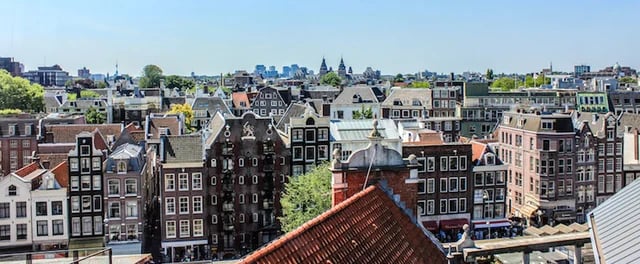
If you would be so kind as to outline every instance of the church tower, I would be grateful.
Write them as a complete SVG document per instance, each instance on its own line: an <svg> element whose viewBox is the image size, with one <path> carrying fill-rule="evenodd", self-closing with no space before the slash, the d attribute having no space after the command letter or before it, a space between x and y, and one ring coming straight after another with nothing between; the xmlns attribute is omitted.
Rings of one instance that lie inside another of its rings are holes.
<svg viewBox="0 0 640 264"><path fill-rule="evenodd" d="M326 75L324 74L328 73L328 71L326 63L325 58L323 57L319 72L320 77L321 76Z"/></svg>
<svg viewBox="0 0 640 264"><path fill-rule="evenodd" d="M343 58L341 58L340 63L338 67L338 74L341 78L345 78L347 73L346 71L346 67L344 63Z"/></svg>

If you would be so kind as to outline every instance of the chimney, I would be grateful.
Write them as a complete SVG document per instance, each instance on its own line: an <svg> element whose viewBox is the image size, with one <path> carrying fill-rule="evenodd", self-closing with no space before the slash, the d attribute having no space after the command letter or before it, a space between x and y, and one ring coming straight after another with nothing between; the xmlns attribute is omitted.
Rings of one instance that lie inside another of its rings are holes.
<svg viewBox="0 0 640 264"><path fill-rule="evenodd" d="M450 75L450 80L453 81L454 80L454 76L455 76L453 72L451 72Z"/></svg>
<svg viewBox="0 0 640 264"><path fill-rule="evenodd" d="M208 96L209 92L209 87L206 85L204 85L203 90L204 94L207 94Z"/></svg>

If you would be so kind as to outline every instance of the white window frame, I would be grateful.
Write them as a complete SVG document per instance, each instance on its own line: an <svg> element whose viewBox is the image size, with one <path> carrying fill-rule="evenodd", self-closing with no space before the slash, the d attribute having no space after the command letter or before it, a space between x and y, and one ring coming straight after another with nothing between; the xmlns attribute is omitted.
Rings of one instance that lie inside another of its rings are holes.
<svg viewBox="0 0 640 264"><path fill-rule="evenodd" d="M194 219L193 222L193 237L202 237L204 234L204 229L203 220L201 219Z"/></svg>
<svg viewBox="0 0 640 264"><path fill-rule="evenodd" d="M189 191L189 174L187 173L179 173L178 176L178 190L181 191ZM185 186L183 186L183 180L184 180ZM184 179L183 178L184 175Z"/></svg>
<svg viewBox="0 0 640 264"><path fill-rule="evenodd" d="M217 183L217 178L216 176L212 176L210 180L210 184L213 186L215 186Z"/></svg>
<svg viewBox="0 0 640 264"><path fill-rule="evenodd" d="M181 196L179 197L178 198L178 204L177 202L178 208L178 213L182 215L185 215L190 213L189 205L190 206L189 200L189 196ZM182 200L183 198L186 199L186 203L184 203L186 206L186 211L184 212L182 212L183 205Z"/></svg>
<svg viewBox="0 0 640 264"><path fill-rule="evenodd" d="M180 224L179 231L180 238L189 237L190 235L190 221L188 220L180 220ZM186 226L186 229L183 229L183 226Z"/></svg>
<svg viewBox="0 0 640 264"><path fill-rule="evenodd" d="M429 178L425 181L427 182L426 187L426 189L427 193L432 194L430 193L435 193L436 188L435 179L436 178ZM431 191L429 188L430 184L428 183L431 182Z"/></svg>
<svg viewBox="0 0 640 264"><path fill-rule="evenodd" d="M202 190L202 173L198 172L194 173L193 172L191 176L192 186L191 184L192 190Z"/></svg>
<svg viewBox="0 0 640 264"><path fill-rule="evenodd" d="M435 200L427 200L426 208L427 214L427 215L431 215L435 214ZM428 205L431 204L431 207Z"/></svg>
<svg viewBox="0 0 640 264"><path fill-rule="evenodd" d="M167 173L169 174L165 174L165 179L164 177L165 183L165 191L175 191L175 174L171 173ZM173 187L171 188L168 187L170 186L169 184L170 180L172 182L171 186Z"/></svg>
<svg viewBox="0 0 640 264"><path fill-rule="evenodd" d="M176 204L175 197L165 197L165 214L168 215L175 215L176 213ZM169 204L173 204L173 211L171 211L170 212L169 207L170 209Z"/></svg>
<svg viewBox="0 0 640 264"><path fill-rule="evenodd" d="M202 196L192 196L192 209L194 214L203 212L203 200ZM200 208L197 210L198 206Z"/></svg>
<svg viewBox="0 0 640 264"><path fill-rule="evenodd" d="M253 193L252 196L252 203L257 204L258 202L258 195L257 193Z"/></svg>
<svg viewBox="0 0 640 264"><path fill-rule="evenodd" d="M177 236L177 228L176 221L167 221L166 224L166 230L165 230L167 239L168 238L176 238ZM170 230L171 227L173 227L173 231Z"/></svg>

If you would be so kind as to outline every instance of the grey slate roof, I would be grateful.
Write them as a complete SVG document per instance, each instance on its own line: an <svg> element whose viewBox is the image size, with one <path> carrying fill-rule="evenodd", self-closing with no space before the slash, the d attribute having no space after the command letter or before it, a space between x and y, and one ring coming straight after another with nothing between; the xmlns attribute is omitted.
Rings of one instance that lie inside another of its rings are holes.
<svg viewBox="0 0 640 264"><path fill-rule="evenodd" d="M380 104L383 106L394 106L394 101L398 101L402 103L402 106L414 106L423 107L427 109L432 109L432 94L430 89L416 88L405 88L403 89L397 89L393 90L389 96ZM420 105L414 105L414 100L420 103Z"/></svg>
<svg viewBox="0 0 640 264"><path fill-rule="evenodd" d="M209 118L219 111L224 114L232 114L228 107L222 98L218 97L196 97L192 104L192 110L207 110Z"/></svg>
<svg viewBox="0 0 640 264"><path fill-rule="evenodd" d="M361 86L355 87L348 87L343 89L343 90L334 101L334 104L352 104L354 100L354 97L359 97L361 103L378 103L378 100L371 87Z"/></svg>
<svg viewBox="0 0 640 264"><path fill-rule="evenodd" d="M282 131L286 130L285 129L285 125L291 121L289 120L293 117L298 117L303 116L307 107L307 106L297 103L292 103L294 104L290 104L288 108L284 114L279 120L276 126L276 128Z"/></svg>
<svg viewBox="0 0 640 264"><path fill-rule="evenodd" d="M167 136L164 141L164 157L165 161L169 163L190 162L203 162L202 140L201 136L197 134L192 135L172 136Z"/></svg>
<svg viewBox="0 0 640 264"><path fill-rule="evenodd" d="M636 263L640 256L640 225L634 222L640 218L640 203L637 201L640 196L640 181L636 180L624 188L590 212L587 218L590 227L590 231L596 263Z"/></svg>
<svg viewBox="0 0 640 264"><path fill-rule="evenodd" d="M536 114L520 113L510 112L508 113L504 113L503 120L500 120L500 126L522 129L527 131L536 132L574 132L574 124L572 119L570 115L560 114L542 114L538 115ZM543 120L555 120L554 128L550 130L543 130L541 124ZM525 120L521 128L518 123L518 122L520 119ZM504 118L509 118L509 122L507 123L504 122Z"/></svg>
<svg viewBox="0 0 640 264"><path fill-rule="evenodd" d="M107 159L105 167L107 171L116 171L116 160L128 160L127 169L129 171L134 171L139 172L143 169L145 162L143 155L143 147L133 144L126 143L117 147L113 152Z"/></svg>
<svg viewBox="0 0 640 264"><path fill-rule="evenodd" d="M373 120L369 119L365 119L363 120L331 120L330 125L330 133L331 141L347 141L352 140L356 141L367 140L367 139L373 128ZM378 130L382 138L389 139L399 139L400 137L397 127L394 121L390 119L380 119L378 122Z"/></svg>

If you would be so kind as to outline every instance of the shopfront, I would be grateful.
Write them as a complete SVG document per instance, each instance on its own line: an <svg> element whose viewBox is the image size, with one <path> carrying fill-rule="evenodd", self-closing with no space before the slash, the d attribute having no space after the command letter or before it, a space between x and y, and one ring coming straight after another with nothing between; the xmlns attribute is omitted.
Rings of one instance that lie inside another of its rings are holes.
<svg viewBox="0 0 640 264"><path fill-rule="evenodd" d="M209 258L208 249L208 240L194 240L192 241L187 241L165 242L162 243L162 248L165 262L180 262L202 260L206 260Z"/></svg>

